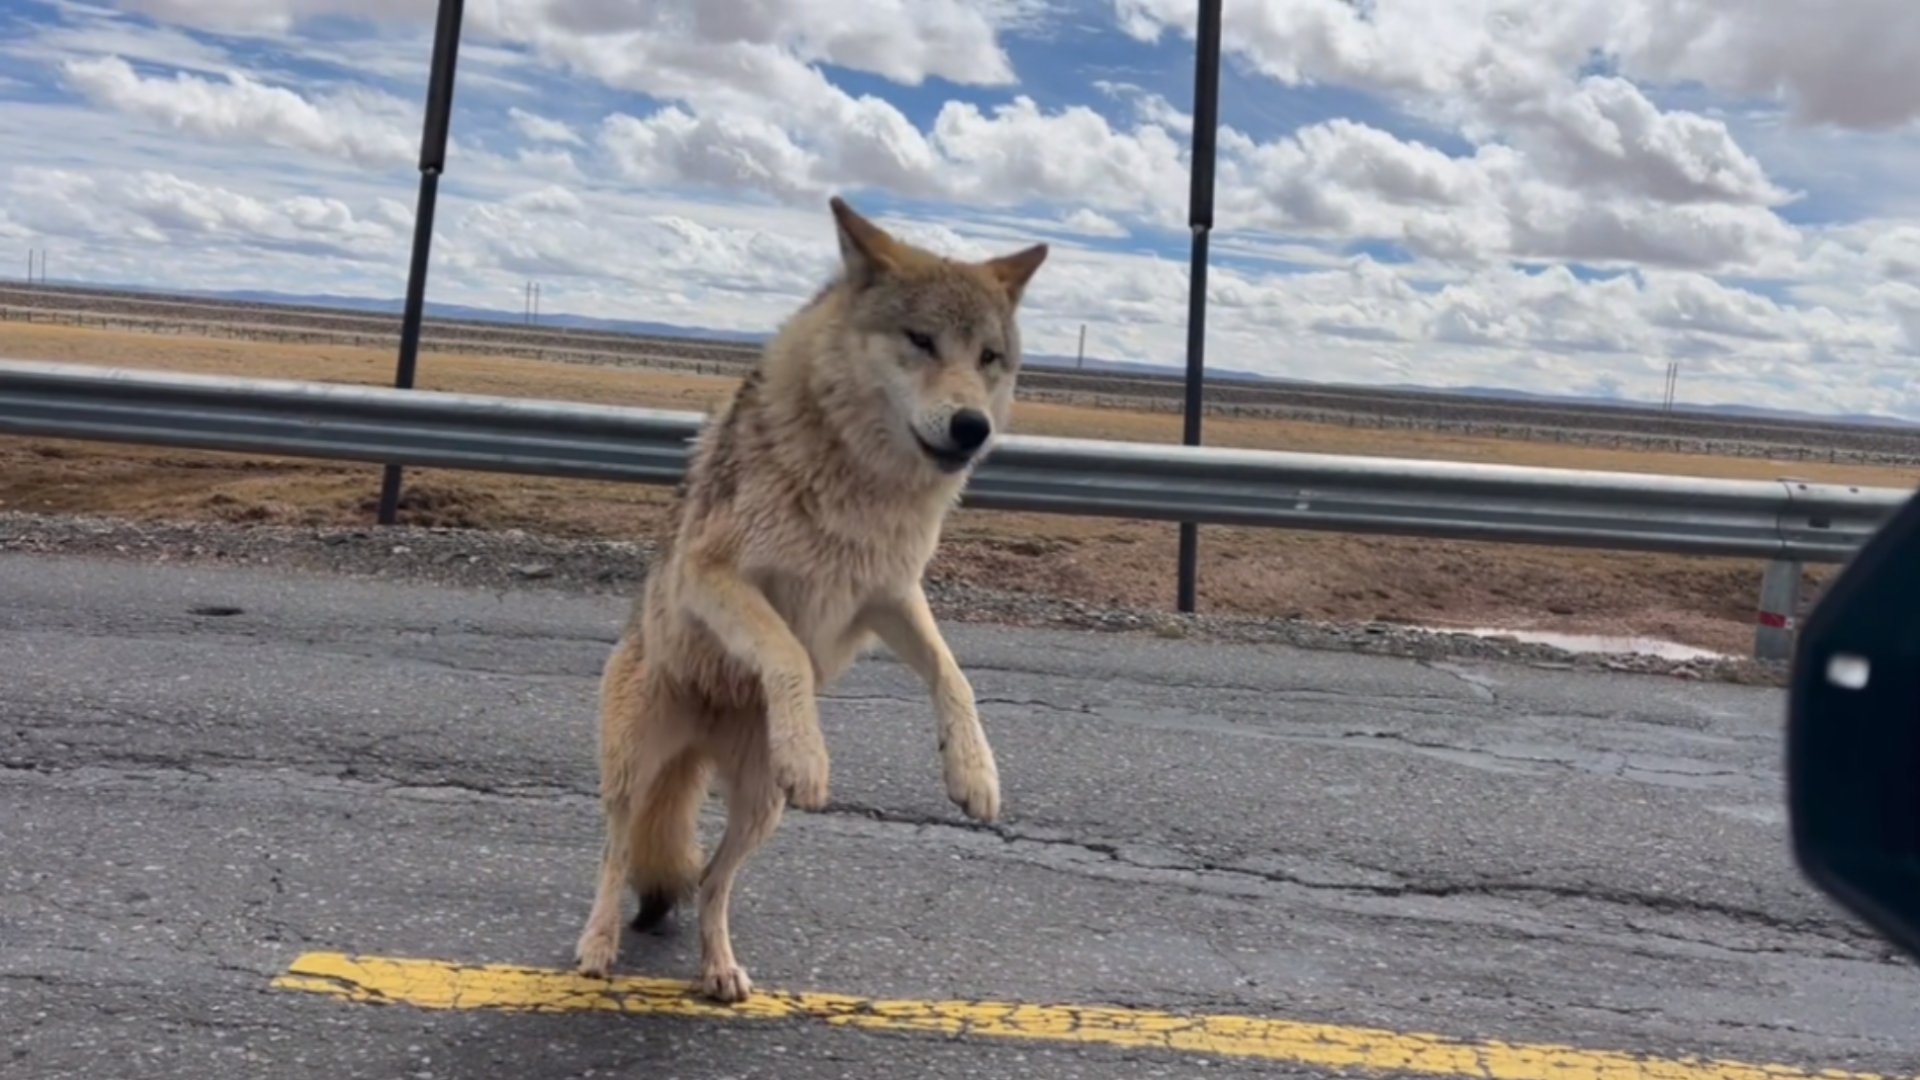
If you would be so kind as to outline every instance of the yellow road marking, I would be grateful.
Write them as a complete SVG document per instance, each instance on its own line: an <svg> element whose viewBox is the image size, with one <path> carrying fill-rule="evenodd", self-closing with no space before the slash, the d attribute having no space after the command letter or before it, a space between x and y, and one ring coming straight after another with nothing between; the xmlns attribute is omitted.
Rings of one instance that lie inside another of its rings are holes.
<svg viewBox="0 0 1920 1080"><path fill-rule="evenodd" d="M1558 1045L1456 1040L1437 1035L1234 1015L1186 1015L1127 1008L958 1000L889 1000L823 993L758 990L740 1006L722 1006L697 996L685 981L627 976L595 979L562 970L311 952L298 957L273 986L369 1003L401 1003L429 1009L491 1009L538 1012L603 1011L690 1017L812 1021L838 1027L1107 1045L1270 1060L1300 1066L1502 1080L1895 1080L1871 1074L1692 1058L1663 1058Z"/></svg>

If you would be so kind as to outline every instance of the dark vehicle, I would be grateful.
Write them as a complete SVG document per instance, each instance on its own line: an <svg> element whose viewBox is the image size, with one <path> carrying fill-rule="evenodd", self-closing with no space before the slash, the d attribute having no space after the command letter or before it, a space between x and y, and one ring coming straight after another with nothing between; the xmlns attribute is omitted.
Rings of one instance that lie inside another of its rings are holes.
<svg viewBox="0 0 1920 1080"><path fill-rule="evenodd" d="M1813 884L1920 960L1920 497L1918 493L1862 547L1810 613L1797 642L1789 691L1787 740L1787 797L1795 857Z"/></svg>

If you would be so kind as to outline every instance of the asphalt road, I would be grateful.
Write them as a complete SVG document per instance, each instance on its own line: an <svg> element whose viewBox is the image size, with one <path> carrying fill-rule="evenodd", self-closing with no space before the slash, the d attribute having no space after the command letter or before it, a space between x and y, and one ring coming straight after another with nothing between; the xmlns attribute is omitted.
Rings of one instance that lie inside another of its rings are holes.
<svg viewBox="0 0 1920 1080"><path fill-rule="evenodd" d="M1512 666L1465 666L1131 637L953 626L949 637L973 679L1002 773L1006 817L995 831L970 827L944 799L925 693L890 656L863 662L823 706L835 800L826 814L791 814L735 892L735 946L759 987L909 999L983 998L1242 1014L1450 1036L1903 1075L1920 1064L1920 974L1801 881L1788 856L1781 805L1779 691ZM1107 1046L849 1030L800 1020L418 1009L276 989L269 983L307 950L563 968L590 901L598 839L592 749L594 682L624 605L547 591L469 592L266 572L8 555L0 558L0 1074L12 1080L58 1077L964 1077L1317 1076L1305 1065ZM694 936L686 922L662 938L628 939L623 971L685 979L695 972Z"/></svg>

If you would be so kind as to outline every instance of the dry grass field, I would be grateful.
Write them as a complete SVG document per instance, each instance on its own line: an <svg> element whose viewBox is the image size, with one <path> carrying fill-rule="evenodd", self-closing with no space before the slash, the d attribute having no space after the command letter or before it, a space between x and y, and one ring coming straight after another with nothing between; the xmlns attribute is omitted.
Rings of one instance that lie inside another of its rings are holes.
<svg viewBox="0 0 1920 1080"><path fill-rule="evenodd" d="M1210 612L1653 636L1737 654L1748 650L1760 565L1751 561L1617 554L1517 546L1206 527L1201 542L1201 608ZM125 518L345 524L371 522L379 467L49 440L0 439L0 508L41 513L101 513ZM1171 607L1177 527L1168 524L965 510L956 516L933 572L948 578L1102 604ZM1764 479L1790 474L1814 480L1900 486L1920 483L1920 469L1665 453L1236 417L1207 421L1206 441L1213 445ZM376 384L390 381L394 354L382 348L281 344L3 322L0 356L169 370ZM565 536L625 537L653 530L665 498L662 488L410 469L402 519L412 524L491 529L514 527ZM421 356L420 388L702 411L731 392L732 377L432 353ZM1025 401L1016 408L1015 428L1023 433L1178 442L1178 415Z"/></svg>

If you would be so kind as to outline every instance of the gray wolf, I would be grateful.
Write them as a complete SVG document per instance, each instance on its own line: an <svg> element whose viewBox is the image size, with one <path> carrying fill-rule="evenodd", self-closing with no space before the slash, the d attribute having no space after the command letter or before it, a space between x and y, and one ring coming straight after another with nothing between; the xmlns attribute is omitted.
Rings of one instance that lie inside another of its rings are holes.
<svg viewBox="0 0 1920 1080"><path fill-rule="evenodd" d="M942 257L894 237L833 197L841 267L829 283L782 324L736 392L693 440L672 535L665 540L603 670L599 693L600 802L605 834L594 902L576 947L579 972L604 977L619 951L625 888L639 898L633 928L648 930L697 888L702 994L721 1003L746 1000L753 984L732 950L728 925L729 892L743 863L775 830L787 805L817 811L828 804L829 759L817 719L816 696L874 644L885 644L914 672L930 692L947 796L970 818L992 821L1000 811L999 776L969 685L938 629L921 584L944 523L973 469L1008 425L1022 351L1017 318L1024 290L1049 253L1045 243L979 262ZM716 774L727 800L724 834L703 867L697 814Z"/></svg>

